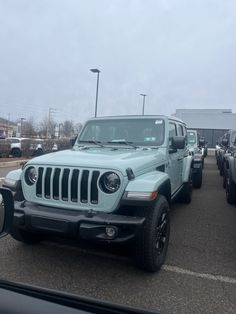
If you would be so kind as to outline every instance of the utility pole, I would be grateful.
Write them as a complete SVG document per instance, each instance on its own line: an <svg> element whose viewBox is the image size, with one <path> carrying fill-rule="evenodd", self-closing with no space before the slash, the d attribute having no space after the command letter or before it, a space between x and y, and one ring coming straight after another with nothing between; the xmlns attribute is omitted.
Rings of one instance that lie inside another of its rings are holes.
<svg viewBox="0 0 236 314"><path fill-rule="evenodd" d="M50 131L51 121L52 115L56 113L56 109L54 108L49 108L48 117L48 122L47 127L46 138L48 139L50 133L51 136L51 129Z"/></svg>
<svg viewBox="0 0 236 314"><path fill-rule="evenodd" d="M10 113L8 113L7 126L7 137L9 137L9 129L10 117Z"/></svg>

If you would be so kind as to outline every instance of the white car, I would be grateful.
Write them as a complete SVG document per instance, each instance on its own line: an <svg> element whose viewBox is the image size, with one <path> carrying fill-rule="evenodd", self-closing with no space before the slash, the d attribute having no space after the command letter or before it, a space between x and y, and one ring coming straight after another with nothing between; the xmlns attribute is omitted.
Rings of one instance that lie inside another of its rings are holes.
<svg viewBox="0 0 236 314"><path fill-rule="evenodd" d="M10 137L6 139L11 143L10 155L13 157L21 157L22 155L22 140L28 139L26 138L22 138Z"/></svg>

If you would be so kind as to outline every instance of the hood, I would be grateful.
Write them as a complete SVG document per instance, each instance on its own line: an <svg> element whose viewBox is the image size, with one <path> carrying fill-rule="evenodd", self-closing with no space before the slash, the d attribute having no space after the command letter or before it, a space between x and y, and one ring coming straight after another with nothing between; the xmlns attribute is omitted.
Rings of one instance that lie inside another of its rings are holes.
<svg viewBox="0 0 236 314"><path fill-rule="evenodd" d="M136 176L137 175L150 170L154 167L161 165L165 162L165 148L151 149L124 149L120 148L116 150L109 148L95 148L91 148L84 150L66 150L48 154L34 158L27 163L27 165L44 165L63 166L78 167L102 169L111 169L119 171L125 175L126 175L126 169L131 168Z"/></svg>

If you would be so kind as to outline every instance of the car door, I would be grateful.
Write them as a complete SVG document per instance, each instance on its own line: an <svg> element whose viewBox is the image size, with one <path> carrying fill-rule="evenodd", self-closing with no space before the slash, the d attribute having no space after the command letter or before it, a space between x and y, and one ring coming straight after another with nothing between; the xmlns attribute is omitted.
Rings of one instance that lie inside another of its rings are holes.
<svg viewBox="0 0 236 314"><path fill-rule="evenodd" d="M187 145L185 145L185 148L183 149L178 149L178 172L179 170L178 177L178 185L179 187L182 183L182 179L183 169L184 158L187 154L186 148L187 150ZM185 136L186 138L186 131L184 127L181 123L178 123L177 126L177 135L180 136ZM186 144L187 144L187 138L186 140Z"/></svg>
<svg viewBox="0 0 236 314"><path fill-rule="evenodd" d="M177 136L177 127L175 122L169 122L169 150L167 166L167 172L170 178L171 184L171 194L175 193L179 186L179 157L178 150L171 149L173 148L171 146L172 142L172 138L175 136Z"/></svg>

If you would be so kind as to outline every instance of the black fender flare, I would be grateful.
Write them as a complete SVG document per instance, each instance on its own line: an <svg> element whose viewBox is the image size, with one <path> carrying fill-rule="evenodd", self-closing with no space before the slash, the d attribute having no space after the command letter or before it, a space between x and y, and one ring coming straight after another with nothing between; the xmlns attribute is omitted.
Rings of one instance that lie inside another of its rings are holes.
<svg viewBox="0 0 236 314"><path fill-rule="evenodd" d="M158 188L157 192L162 195L165 196L170 206L171 202L171 185L169 177L168 179L161 184Z"/></svg>

